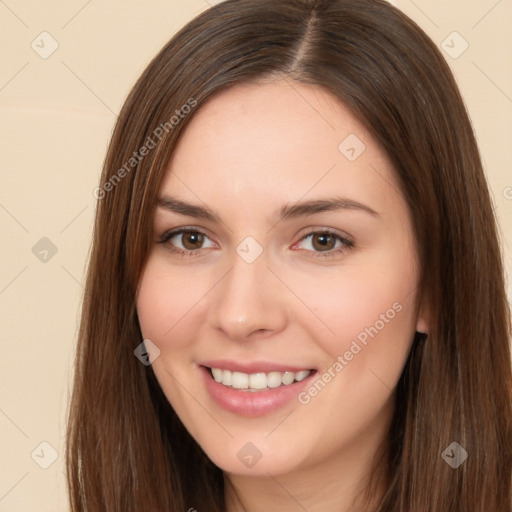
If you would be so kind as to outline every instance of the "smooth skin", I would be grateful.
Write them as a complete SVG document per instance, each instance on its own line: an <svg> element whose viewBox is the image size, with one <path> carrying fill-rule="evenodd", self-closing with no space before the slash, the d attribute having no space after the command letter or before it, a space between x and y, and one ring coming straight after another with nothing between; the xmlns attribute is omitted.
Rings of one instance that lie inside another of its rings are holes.
<svg viewBox="0 0 512 512"><path fill-rule="evenodd" d="M216 220L187 215L158 206L154 218L154 244L140 282L137 303L141 331L162 351L152 366L159 383L182 422L212 461L226 473L227 512L299 511L362 511L357 495L367 482L368 471L377 449L383 445L393 412L393 394L409 352L415 331L428 332L426 314L416 306L419 270L410 214L389 160L377 142L334 96L317 86L301 84L285 77L248 84L238 84L215 95L194 114L171 158L159 195L212 210ZM373 326L397 302L402 308L305 406L295 399L277 411L258 417L248 417L221 409L209 396L196 363L207 360L269 361L316 369L320 377L367 327ZM341 207L279 219L279 213L286 204L335 198L360 203L360 208ZM235 250L250 235L264 251L249 264ZM247 442L253 443L263 455L253 467L247 467L236 455ZM351 133L364 143L366 149L353 161L346 157L358 154L342 143ZM191 231L161 239L170 230L185 227Z"/></svg>

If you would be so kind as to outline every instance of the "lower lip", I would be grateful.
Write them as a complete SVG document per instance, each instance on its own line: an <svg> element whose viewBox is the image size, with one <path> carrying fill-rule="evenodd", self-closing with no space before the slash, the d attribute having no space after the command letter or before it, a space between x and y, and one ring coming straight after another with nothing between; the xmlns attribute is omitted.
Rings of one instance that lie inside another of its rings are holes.
<svg viewBox="0 0 512 512"><path fill-rule="evenodd" d="M215 381L211 375L210 369L203 366L198 367L203 375L207 389L211 397L218 406L230 412L245 416L253 417L266 415L283 407L294 399L304 388L308 386L316 372L313 372L307 377L301 381L288 385L257 392L244 391L225 386Z"/></svg>

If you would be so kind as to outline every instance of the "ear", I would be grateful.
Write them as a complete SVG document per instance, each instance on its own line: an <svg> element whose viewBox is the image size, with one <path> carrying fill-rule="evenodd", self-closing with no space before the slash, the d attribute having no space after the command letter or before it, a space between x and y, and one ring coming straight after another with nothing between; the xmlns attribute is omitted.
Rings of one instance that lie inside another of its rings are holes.
<svg viewBox="0 0 512 512"><path fill-rule="evenodd" d="M429 314L427 306L422 305L419 310L416 325L416 331L420 333L428 334L430 321L429 320Z"/></svg>

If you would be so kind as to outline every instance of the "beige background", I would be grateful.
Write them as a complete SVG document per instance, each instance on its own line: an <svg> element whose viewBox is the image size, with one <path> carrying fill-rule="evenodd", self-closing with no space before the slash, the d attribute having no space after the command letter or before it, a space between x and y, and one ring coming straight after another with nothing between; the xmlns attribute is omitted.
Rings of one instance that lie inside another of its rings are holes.
<svg viewBox="0 0 512 512"><path fill-rule="evenodd" d="M2 230L2 259L0 267L0 300L2 328L0 367L0 511L64 511L68 509L63 470L63 438L79 307L95 205L93 194L113 124L127 92L150 59L180 26L209 6L205 0L130 1L90 0L50 2L46 1L0 0L1 67L0 72L0 153L1 157L0 222ZM434 41L453 55L445 54L456 75L475 127L503 234L508 275L512 268L510 242L512 238L512 53L512 0L474 0L470 1L396 0L396 4L425 29ZM51 49L56 40L59 49L45 59L40 56ZM39 242L45 236L58 250L53 256L47 241ZM469 48L455 59L466 43Z"/></svg>

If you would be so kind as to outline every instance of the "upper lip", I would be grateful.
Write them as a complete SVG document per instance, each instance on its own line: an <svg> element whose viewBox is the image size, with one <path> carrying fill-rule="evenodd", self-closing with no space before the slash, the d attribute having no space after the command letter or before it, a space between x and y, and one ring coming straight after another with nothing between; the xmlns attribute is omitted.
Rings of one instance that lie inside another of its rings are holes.
<svg viewBox="0 0 512 512"><path fill-rule="evenodd" d="M198 362L199 365L211 368L218 368L220 369L249 374L260 373L279 372L283 373L288 371L291 372L297 372L305 370L313 370L313 368L306 366L299 366L291 364L286 364L264 361L241 362L223 359L211 360Z"/></svg>

